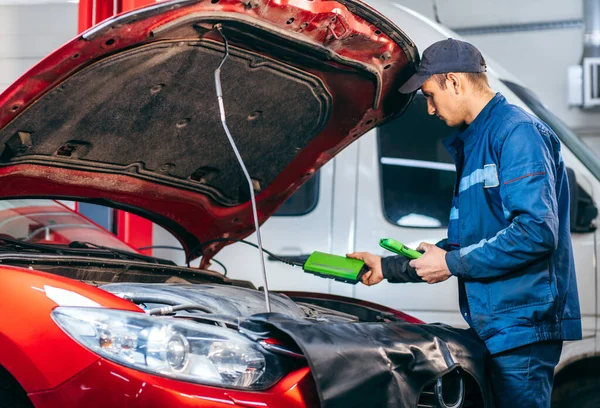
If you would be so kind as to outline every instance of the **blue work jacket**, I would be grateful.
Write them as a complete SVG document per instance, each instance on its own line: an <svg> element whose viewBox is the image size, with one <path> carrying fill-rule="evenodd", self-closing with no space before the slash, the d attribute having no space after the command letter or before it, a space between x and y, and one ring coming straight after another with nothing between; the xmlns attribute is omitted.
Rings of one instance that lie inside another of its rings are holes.
<svg viewBox="0 0 600 408"><path fill-rule="evenodd" d="M581 320L572 247L570 236L568 179L557 136L546 124L518 107L510 104L499 92L469 126L458 130L443 142L455 161L458 175L448 233L446 261L451 273L458 278L460 308L465 319L485 343L492 354L543 340L575 340L581 338Z"/></svg>

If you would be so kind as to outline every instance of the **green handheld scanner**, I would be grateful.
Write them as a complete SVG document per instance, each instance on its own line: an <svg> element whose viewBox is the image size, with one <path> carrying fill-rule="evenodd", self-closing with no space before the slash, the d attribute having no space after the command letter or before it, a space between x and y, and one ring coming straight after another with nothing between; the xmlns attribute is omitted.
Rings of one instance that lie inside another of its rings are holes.
<svg viewBox="0 0 600 408"><path fill-rule="evenodd" d="M362 277L369 269L363 261L355 259L315 251L309 257L303 265L304 271L324 278L328 278L347 283L354 284L358 283ZM393 239L387 238L379 240L379 245L385 249L412 259L419 258L422 254L415 250L406 247L401 243Z"/></svg>
<svg viewBox="0 0 600 408"><path fill-rule="evenodd" d="M400 242L390 238L384 238L379 240L379 244L381 247L397 254L405 256L409 258L414 259L421 257L422 253L404 246L405 245Z"/></svg>
<svg viewBox="0 0 600 408"><path fill-rule="evenodd" d="M314 251L306 261L303 266L304 271L324 278L328 278L347 283L354 284L360 281L362 276L370 269L360 260Z"/></svg>

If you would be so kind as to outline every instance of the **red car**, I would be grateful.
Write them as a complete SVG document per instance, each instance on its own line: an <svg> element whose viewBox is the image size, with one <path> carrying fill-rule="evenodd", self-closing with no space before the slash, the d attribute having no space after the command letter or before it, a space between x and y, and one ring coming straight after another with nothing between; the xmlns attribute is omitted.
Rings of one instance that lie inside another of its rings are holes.
<svg viewBox="0 0 600 408"><path fill-rule="evenodd" d="M365 346L366 353L405 347L414 357L410 370L396 376L390 362L381 367L397 380L402 401L436 407L484 406L487 392L478 370L482 367L466 343L442 341L445 335L398 311L352 299L309 293L270 294L271 313L265 314L265 296L248 282L233 281L209 269L210 260L229 239L242 239L255 231L248 185L224 132L225 119L247 167L256 194L259 222L263 222L324 163L369 129L402 112L412 98L396 91L415 70L419 54L409 38L384 17L359 1L289 0L204 0L160 3L107 20L51 54L0 95L0 184L0 265L0 407L324 407L343 406L331 395L348 396L380 377L365 370L347 391L333 372L323 377L322 358L339 354L354 369L364 363L347 357L350 349L336 345L354 328L392 330L399 336L388 346ZM188 268L142 254L63 205L49 199L87 201L129 211L163 226L179 239L190 260L202 256L201 268ZM336 346L335 353L316 353L297 331L283 329L289 323L306 325L304 333L338 328L321 346ZM221 87L227 114L221 116L215 86ZM216 86L214 71L221 65L221 82ZM376 396L360 406L379 406ZM269 329L259 330L261 320Z"/></svg>

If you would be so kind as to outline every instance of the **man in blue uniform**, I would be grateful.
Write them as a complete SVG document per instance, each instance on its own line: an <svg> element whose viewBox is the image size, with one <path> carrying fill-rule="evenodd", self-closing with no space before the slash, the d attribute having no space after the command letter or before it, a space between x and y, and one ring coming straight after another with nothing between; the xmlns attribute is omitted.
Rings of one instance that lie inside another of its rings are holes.
<svg viewBox="0 0 600 408"><path fill-rule="evenodd" d="M363 284L372 285L386 279L391 282L415 281L407 271L414 268L421 281L434 284L455 276L458 280L461 313L469 325L485 343L491 354L491 380L497 407L549 407L555 367L559 360L563 341L581 339L581 321L569 225L569 197L567 175L557 136L545 123L506 101L500 93L493 93L487 82L485 61L478 50L470 44L452 38L434 44L425 50L418 72L405 83L400 92L411 93L420 88L428 103L428 112L435 115L457 130L443 143L455 161L457 173L447 239L437 244L421 243L418 249L424 253L420 259L409 261L402 256L383 258L367 253L355 253L348 256L364 260L371 270L363 277Z"/></svg>

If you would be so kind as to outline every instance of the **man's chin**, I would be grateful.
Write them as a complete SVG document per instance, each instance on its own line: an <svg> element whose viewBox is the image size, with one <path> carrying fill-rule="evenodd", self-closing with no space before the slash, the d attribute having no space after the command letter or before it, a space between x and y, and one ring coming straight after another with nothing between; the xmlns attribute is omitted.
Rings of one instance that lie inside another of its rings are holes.
<svg viewBox="0 0 600 408"><path fill-rule="evenodd" d="M460 124L452 121L450 121L446 119L440 118L448 127L452 127L452 128L460 126Z"/></svg>
<svg viewBox="0 0 600 408"><path fill-rule="evenodd" d="M454 123L443 117L439 115L437 115L438 119L444 122L447 126L452 127L456 127L459 125L455 123Z"/></svg>

